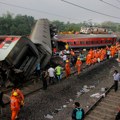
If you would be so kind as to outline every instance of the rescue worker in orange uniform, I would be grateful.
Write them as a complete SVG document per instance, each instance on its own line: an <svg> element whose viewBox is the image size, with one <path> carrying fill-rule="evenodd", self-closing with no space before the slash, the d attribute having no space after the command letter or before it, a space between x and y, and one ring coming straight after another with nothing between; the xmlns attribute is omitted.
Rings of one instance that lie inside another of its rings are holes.
<svg viewBox="0 0 120 120"><path fill-rule="evenodd" d="M72 51L72 48L70 52L71 56L75 56L75 54L73 50Z"/></svg>
<svg viewBox="0 0 120 120"><path fill-rule="evenodd" d="M17 92L13 92L11 97L10 100L10 104L12 115L11 116L11 120L16 120L18 116L18 114L20 110L20 101L18 97L18 93Z"/></svg>
<svg viewBox="0 0 120 120"><path fill-rule="evenodd" d="M79 57L78 56L75 67L77 68L78 74L79 76L81 69L81 67L82 63Z"/></svg>
<svg viewBox="0 0 120 120"><path fill-rule="evenodd" d="M91 65L91 61L92 57L90 53L88 53L86 57L86 65Z"/></svg>
<svg viewBox="0 0 120 120"><path fill-rule="evenodd" d="M21 90L16 87L14 87L12 91L12 95L14 92L17 92L19 101L20 101L20 106L23 106L24 104L24 96Z"/></svg>
<svg viewBox="0 0 120 120"><path fill-rule="evenodd" d="M66 74L66 78L69 77L71 70L70 69L70 65L69 60L66 60L65 69Z"/></svg>

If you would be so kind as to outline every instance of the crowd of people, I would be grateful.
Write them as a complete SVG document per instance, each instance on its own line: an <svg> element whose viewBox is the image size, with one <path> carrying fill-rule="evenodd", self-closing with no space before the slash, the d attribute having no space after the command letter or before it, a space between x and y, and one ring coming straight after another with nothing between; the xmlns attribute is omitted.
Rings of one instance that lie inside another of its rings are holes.
<svg viewBox="0 0 120 120"><path fill-rule="evenodd" d="M80 57L81 54L83 54L82 52L76 54L72 49L70 50L66 50L69 51L67 54L63 52L62 53L60 56L63 60L64 67L59 64L54 67L51 64L50 67L47 69L42 69L41 70L39 62L36 66L36 73L37 77L41 79L43 83L43 89L46 90L49 83L50 86L51 85L55 84L57 82L59 83L63 77L63 71L65 71L66 80L70 75L71 73L71 68L74 67L77 71L78 76L81 72L82 67L83 63L83 62ZM103 60L108 59L111 57L114 57L120 49L119 50L119 45L108 47L107 45L105 48L97 49L91 49L87 52L86 53L86 60L85 62L87 66L93 65L94 64L98 62L102 62ZM11 116L11 120L15 120L18 117L21 107L24 106L24 96L22 92L18 88L14 87L11 93L10 100ZM73 110L72 115L72 119L75 120L82 120L84 117L84 110L80 107L80 103L79 102L75 102L75 107ZM118 89L118 87L119 75L117 70L115 70L113 75L114 79L115 89L115 93ZM0 105L3 109L5 107L2 99L3 95L3 92L1 92L0 95Z"/></svg>

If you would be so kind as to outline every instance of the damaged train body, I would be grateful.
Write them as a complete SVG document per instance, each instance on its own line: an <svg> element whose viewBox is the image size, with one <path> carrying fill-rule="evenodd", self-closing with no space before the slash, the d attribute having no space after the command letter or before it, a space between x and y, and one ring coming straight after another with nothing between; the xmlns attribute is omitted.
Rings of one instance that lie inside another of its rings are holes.
<svg viewBox="0 0 120 120"><path fill-rule="evenodd" d="M24 82L28 80L31 74L35 71L37 63L40 63L41 67L45 67L50 59L52 54L51 43L50 32L49 23L47 19L40 19L42 20L38 20L30 36L31 40L29 38L21 36L1 36L0 39L0 74L3 84L8 79L15 84L19 84L18 82L24 83ZM3 76L3 70L5 74Z"/></svg>
<svg viewBox="0 0 120 120"><path fill-rule="evenodd" d="M30 37L31 41L36 45L36 47L38 50L40 57L40 63L42 68L44 68L46 65L50 60L52 53L51 41L50 32L50 25L47 19L40 19L42 20L38 20L36 24Z"/></svg>

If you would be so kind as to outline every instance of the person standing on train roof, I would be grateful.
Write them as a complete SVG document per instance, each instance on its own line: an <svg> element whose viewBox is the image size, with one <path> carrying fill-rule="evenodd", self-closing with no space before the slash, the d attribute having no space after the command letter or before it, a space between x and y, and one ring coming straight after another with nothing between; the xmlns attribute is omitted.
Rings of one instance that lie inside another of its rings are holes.
<svg viewBox="0 0 120 120"><path fill-rule="evenodd" d="M18 116L20 109L20 101L18 95L18 93L17 92L13 92L10 98L10 104L12 115L11 116L11 120L15 120L19 117Z"/></svg>
<svg viewBox="0 0 120 120"><path fill-rule="evenodd" d="M78 57L76 63L75 67L77 68L78 74L79 75L81 71L81 67L82 63L80 59L80 57Z"/></svg>
<svg viewBox="0 0 120 120"><path fill-rule="evenodd" d="M20 105L21 107L24 106L24 96L21 90L19 89L15 86L14 86L12 91L12 95L14 92L17 92L18 96L17 96L20 102Z"/></svg>
<svg viewBox="0 0 120 120"><path fill-rule="evenodd" d="M68 78L70 76L70 72L71 72L69 60L66 60L65 69L66 74L66 78Z"/></svg>

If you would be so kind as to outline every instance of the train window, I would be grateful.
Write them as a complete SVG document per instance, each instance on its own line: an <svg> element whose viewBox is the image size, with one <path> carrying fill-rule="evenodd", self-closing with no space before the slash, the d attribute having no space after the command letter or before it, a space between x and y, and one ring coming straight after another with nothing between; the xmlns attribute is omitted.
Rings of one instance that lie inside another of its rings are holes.
<svg viewBox="0 0 120 120"><path fill-rule="evenodd" d="M96 41L91 41L91 44L96 44Z"/></svg>
<svg viewBox="0 0 120 120"><path fill-rule="evenodd" d="M80 42L78 41L76 41L76 44L80 44Z"/></svg>
<svg viewBox="0 0 120 120"><path fill-rule="evenodd" d="M72 45L73 43L74 42L69 42L69 45Z"/></svg>
<svg viewBox="0 0 120 120"><path fill-rule="evenodd" d="M95 41L95 44L98 44L98 41Z"/></svg>
<svg viewBox="0 0 120 120"><path fill-rule="evenodd" d="M90 41L86 41L86 44L90 44L91 42Z"/></svg>
<svg viewBox="0 0 120 120"><path fill-rule="evenodd" d="M80 44L85 44L85 42L83 41L81 41Z"/></svg>

